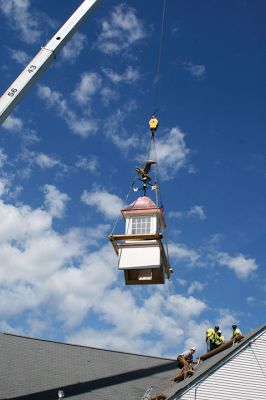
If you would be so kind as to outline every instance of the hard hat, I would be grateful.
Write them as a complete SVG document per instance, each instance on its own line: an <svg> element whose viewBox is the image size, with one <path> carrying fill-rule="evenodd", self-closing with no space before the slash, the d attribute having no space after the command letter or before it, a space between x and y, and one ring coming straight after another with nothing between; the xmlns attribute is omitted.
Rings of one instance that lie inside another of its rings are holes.
<svg viewBox="0 0 266 400"><path fill-rule="evenodd" d="M238 326L236 324L232 324L232 328L234 329Z"/></svg>
<svg viewBox="0 0 266 400"><path fill-rule="evenodd" d="M222 331L219 329L217 333L220 334L222 334Z"/></svg>
<svg viewBox="0 0 266 400"><path fill-rule="evenodd" d="M196 349L193 345L193 348L192 346L190 350L196 351Z"/></svg>

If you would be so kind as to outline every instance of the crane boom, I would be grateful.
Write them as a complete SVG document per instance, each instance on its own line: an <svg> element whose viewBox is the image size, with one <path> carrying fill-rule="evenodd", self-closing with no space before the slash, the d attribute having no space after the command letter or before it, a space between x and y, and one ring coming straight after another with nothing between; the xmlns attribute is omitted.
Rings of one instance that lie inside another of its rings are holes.
<svg viewBox="0 0 266 400"><path fill-rule="evenodd" d="M82 4L78 8L58 31L38 53L6 91L0 99L0 124L2 124L11 112L12 110L23 97L27 91L56 57L59 52L78 29L85 20L92 12L96 6L101 0L84 0Z"/></svg>

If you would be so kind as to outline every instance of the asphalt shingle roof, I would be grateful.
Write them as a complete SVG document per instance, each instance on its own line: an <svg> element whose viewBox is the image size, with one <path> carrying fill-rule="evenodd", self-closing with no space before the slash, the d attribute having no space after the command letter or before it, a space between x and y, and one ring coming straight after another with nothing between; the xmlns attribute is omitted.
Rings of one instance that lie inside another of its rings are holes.
<svg viewBox="0 0 266 400"><path fill-rule="evenodd" d="M148 387L153 386L155 391L169 386L169 380L176 372L176 364L174 360L93 348L30 338L10 334L0 333L1 360L0 365L0 399L37 400L52 400L58 398L57 393L58 389L64 390L65 397L74 400L92 399L103 400L111 399L120 400L140 400Z"/></svg>
<svg viewBox="0 0 266 400"><path fill-rule="evenodd" d="M181 394L204 377L239 350L243 348L256 336L266 330L266 324L246 335L244 339L234 346L221 352L201 363L193 376L171 387L169 379L178 373L175 360L94 348L49 341L8 334L0 333L0 350L1 354L0 371L0 400L14 399L21 400L52 400L58 398L57 393L59 389L64 391L65 397L74 400L94 399L101 400L113 399L118 400L140 400L148 387L154 386L153 394L161 392L168 394L168 399L173 399Z"/></svg>

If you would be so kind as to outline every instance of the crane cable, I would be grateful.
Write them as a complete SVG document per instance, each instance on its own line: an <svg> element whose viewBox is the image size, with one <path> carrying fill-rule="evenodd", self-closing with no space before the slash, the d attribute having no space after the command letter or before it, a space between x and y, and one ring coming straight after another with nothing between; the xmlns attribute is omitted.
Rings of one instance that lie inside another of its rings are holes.
<svg viewBox="0 0 266 400"><path fill-rule="evenodd" d="M129 196L131 192L133 189L135 182L137 178L136 174L135 176L130 187L128 192L126 196L125 197L124 204L126 204ZM117 225L119 221L122 217L121 213L120 212L115 222L111 232L110 235L114 235L113 234Z"/></svg>
<svg viewBox="0 0 266 400"><path fill-rule="evenodd" d="M163 40L164 28L165 16L166 0L163 0L162 14L161 18L160 41L158 55L157 65L155 77L153 82L154 84L154 89L155 93L154 98L154 115L158 111L158 107L156 108L155 106L157 102L158 90L158 84L160 72L161 62L162 50ZM149 159L151 151L152 145L153 144L155 158L156 164L156 181L158 182L159 190L160 204L162 208L162 198L159 181L159 172L158 167L156 150L155 143L154 134L152 134L149 146L147 159ZM136 174L131 185L129 191L125 197L125 202L126 202L132 190L134 185L137 178ZM114 224L111 234L112 235L120 219L121 215L120 214ZM168 259L168 246L166 241L167 257ZM157 93L156 91L157 88Z"/></svg>
<svg viewBox="0 0 266 400"><path fill-rule="evenodd" d="M155 96L154 94L154 99L153 106L154 104L153 110L156 110L152 113L155 114L158 110L158 85L160 73L161 61L162 54L163 38L164 33L165 17L166 0L163 0L162 14L161 19L160 39L159 47L157 65L155 76L154 81L153 79L154 90Z"/></svg>
<svg viewBox="0 0 266 400"><path fill-rule="evenodd" d="M159 110L158 105L158 85L160 73L161 61L162 56L163 40L164 32L165 18L166 0L163 0L161 17L160 32L160 37L158 54L157 65L155 76L154 81L153 79L154 89L154 105L153 109L154 109L153 115L155 115L158 111ZM157 158L155 143L154 131L153 133L152 131L151 137L148 155L148 159L150 158L151 148L153 143L154 155L155 155L156 167L156 184L158 183L159 188L160 206L162 209L163 207L162 196L160 188L159 173Z"/></svg>
<svg viewBox="0 0 266 400"><path fill-rule="evenodd" d="M153 110L154 108L153 116L157 113L159 109L158 104L158 85L160 74L161 62L162 54L163 40L164 32L165 18L166 0L163 0L162 13L161 20L160 41L158 55L157 67L155 77L153 82L154 86L154 105ZM148 155L148 159L150 158L150 154L152 145L153 143L153 148L156 164L156 185L158 182L159 192L160 202L160 206L163 210L163 205L162 194L160 185L159 170L158 166L156 149L154 132L153 134L152 132ZM163 237L164 237L166 248L166 256L169 262L170 259L169 256L168 244L166 234L166 228L164 227Z"/></svg>

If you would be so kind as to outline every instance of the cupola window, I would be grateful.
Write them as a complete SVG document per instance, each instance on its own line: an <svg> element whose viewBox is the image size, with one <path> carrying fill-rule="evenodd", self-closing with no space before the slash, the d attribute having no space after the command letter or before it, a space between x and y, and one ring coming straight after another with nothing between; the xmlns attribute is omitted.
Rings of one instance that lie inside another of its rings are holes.
<svg viewBox="0 0 266 400"><path fill-rule="evenodd" d="M151 217L143 216L139 217L133 217L132 220L132 234L147 234L151 233Z"/></svg>

